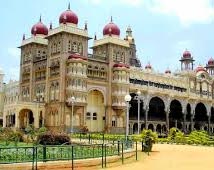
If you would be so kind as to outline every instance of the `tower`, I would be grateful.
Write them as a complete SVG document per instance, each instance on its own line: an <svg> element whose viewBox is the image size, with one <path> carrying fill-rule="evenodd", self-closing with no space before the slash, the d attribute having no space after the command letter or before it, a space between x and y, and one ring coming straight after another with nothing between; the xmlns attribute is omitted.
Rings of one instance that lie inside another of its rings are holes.
<svg viewBox="0 0 214 170"><path fill-rule="evenodd" d="M46 119L47 126L56 127L60 126L69 130L73 121L75 123L74 127L81 127L84 123L84 118L85 110L87 102L86 100L87 94L87 84L86 80L88 47L88 39L89 41L88 32L85 25L83 29L78 27L79 20L77 15L70 8L70 3L68 9L61 13L59 17L59 25L54 29L52 25L46 38L48 41L48 56L47 61L48 63L47 68L48 72L47 77L46 88L48 89L46 93L46 97L48 104L47 106ZM71 115L72 104L68 102L71 97L75 97L75 104L78 104L78 108L74 106L74 116ZM72 116L74 120L72 121Z"/></svg>
<svg viewBox="0 0 214 170"><path fill-rule="evenodd" d="M214 59L212 58L211 57L206 65L206 67L205 67L210 75L213 76L214 74Z"/></svg>
<svg viewBox="0 0 214 170"><path fill-rule="evenodd" d="M47 56L47 52L48 40L44 38L48 35L48 28L42 23L41 16L40 17L39 22L34 25L33 26L31 30L31 37L27 39L26 39L24 35L23 38L21 46L20 45L21 51L20 73L20 86L21 100L24 101L28 102L39 101L44 101L45 99L45 88L46 76Z"/></svg>
<svg viewBox="0 0 214 170"><path fill-rule="evenodd" d="M193 65L194 61L195 61L191 55L191 53L187 50L185 50L183 54L183 55L180 60L181 64L181 70L193 70Z"/></svg>
<svg viewBox="0 0 214 170"><path fill-rule="evenodd" d="M141 67L141 64L139 59L137 58L136 53L137 50L136 49L135 41L133 37L131 28L129 25L126 31L126 36L124 40L128 41L130 46L129 52L130 58L130 65L133 66L137 67Z"/></svg>

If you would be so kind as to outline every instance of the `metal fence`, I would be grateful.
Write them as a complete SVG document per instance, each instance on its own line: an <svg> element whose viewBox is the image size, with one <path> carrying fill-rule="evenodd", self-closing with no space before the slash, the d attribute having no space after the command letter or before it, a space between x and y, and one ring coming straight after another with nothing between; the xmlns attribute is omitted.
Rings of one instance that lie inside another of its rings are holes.
<svg viewBox="0 0 214 170"><path fill-rule="evenodd" d="M57 161L62 160L71 160L72 164L72 170L74 169L74 160L82 159L97 158L102 158L101 163L102 167L106 167L106 157L116 155L121 156L122 164L124 160L124 151L129 150L127 149L132 149L132 150L136 148L136 160L137 158L137 143L133 143L132 141L124 142L116 141L118 142L113 142L109 143L80 145L81 144L71 145L57 145L52 146L48 145L47 146L43 145L34 146L30 147L0 147L0 164L22 163L31 162L32 162L32 169L37 170L37 162Z"/></svg>

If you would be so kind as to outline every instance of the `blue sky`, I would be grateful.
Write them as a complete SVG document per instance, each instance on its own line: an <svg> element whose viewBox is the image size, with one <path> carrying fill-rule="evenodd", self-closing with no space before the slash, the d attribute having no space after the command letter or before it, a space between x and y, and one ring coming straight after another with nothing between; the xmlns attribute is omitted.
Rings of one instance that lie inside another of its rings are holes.
<svg viewBox="0 0 214 170"><path fill-rule="evenodd" d="M183 52L186 48L190 50L196 61L195 67L199 64L205 65L210 57L214 56L214 4L213 0L69 0L21 0L17 1L11 0L1 1L0 14L1 18L0 45L1 43L0 58L0 67L5 71L5 83L10 79L19 79L20 50L17 48L21 43L23 32L29 38L31 28L39 19L40 13L42 16L42 20L47 26L51 21L54 27L58 26L58 19L61 13L66 10L69 2L71 3L71 9L78 15L79 21L78 26L83 28L86 20L88 23L89 35L93 38L96 31L98 39L102 37L102 32L103 28L110 20L110 16L113 15L113 21L120 27L121 33L121 38L124 38L127 26L130 25L133 31L137 47L137 53L144 67L149 61L154 69L159 72L164 72L167 67L174 71L180 68L179 60ZM89 44L92 45L92 39Z"/></svg>

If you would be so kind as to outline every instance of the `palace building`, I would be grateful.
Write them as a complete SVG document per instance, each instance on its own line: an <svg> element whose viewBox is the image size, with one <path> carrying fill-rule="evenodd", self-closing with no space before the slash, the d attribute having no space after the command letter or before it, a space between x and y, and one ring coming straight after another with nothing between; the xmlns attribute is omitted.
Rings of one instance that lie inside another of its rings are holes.
<svg viewBox="0 0 214 170"><path fill-rule="evenodd" d="M99 39L95 36L93 40L88 36L87 23L82 29L78 25L79 17L71 10L69 5L68 9L60 14L59 19L59 25L53 28L52 24L48 27L43 23L41 18L31 29L31 37L26 38L24 34L21 45L20 80L19 86L20 90L19 100L16 104L16 108L12 117L12 126L23 129L32 124L37 128L45 126L51 129L60 129L69 131L72 126L76 132L85 126L92 132L124 133L126 125L126 102L124 99L125 95L130 94L132 98L130 102L129 115L129 123L130 133L136 133L138 126L138 102L140 102L140 129L147 128L160 133L165 133L173 126L188 132L194 129L210 130L210 132L214 132L214 111L213 107L214 103L214 84L213 80L214 70L214 61L211 57L205 67L201 66L194 68L194 58L188 50L184 51L183 55L179 58L181 65L181 69L173 73L167 68L164 74L155 72L151 64L147 64L143 69L140 62L136 55L136 46L131 28L127 28L125 38L120 36L120 29L112 20L103 27L103 37ZM90 39L93 43L92 50L92 54L88 53L89 46L87 45ZM11 122L9 118L4 120L4 126L8 126L6 122ZM138 96L139 100L135 100Z"/></svg>

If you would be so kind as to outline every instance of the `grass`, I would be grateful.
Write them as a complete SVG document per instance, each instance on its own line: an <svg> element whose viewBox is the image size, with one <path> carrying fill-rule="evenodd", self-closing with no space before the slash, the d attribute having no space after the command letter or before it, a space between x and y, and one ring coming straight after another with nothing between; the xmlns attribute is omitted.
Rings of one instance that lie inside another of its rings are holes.
<svg viewBox="0 0 214 170"><path fill-rule="evenodd" d="M6 147L17 147L15 146L19 147L23 147L28 146L28 147L33 146L33 143L32 143L18 142L16 146L15 142L8 142L8 143L7 145L5 141L0 141L0 146L1 148Z"/></svg>

